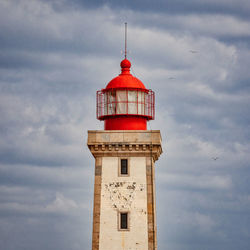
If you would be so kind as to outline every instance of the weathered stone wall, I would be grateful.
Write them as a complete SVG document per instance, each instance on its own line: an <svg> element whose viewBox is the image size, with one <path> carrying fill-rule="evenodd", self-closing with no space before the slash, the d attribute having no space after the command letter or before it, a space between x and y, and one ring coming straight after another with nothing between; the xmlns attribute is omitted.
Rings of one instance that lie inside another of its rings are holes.
<svg viewBox="0 0 250 250"><path fill-rule="evenodd" d="M126 177L118 177L118 157L104 157L102 160L102 173L101 196L100 235L100 250L121 250L125 249L142 250L148 249L147 211L147 198L146 175L146 157L134 157L130 158L130 176ZM129 231L118 231L118 211L124 211L129 212Z"/></svg>
<svg viewBox="0 0 250 250"><path fill-rule="evenodd" d="M156 205L155 194L155 178L154 163L152 157L147 157L146 160L146 170L147 190L147 206L148 226L148 250L156 250L157 248L157 239L156 235L157 231L156 220L156 210L155 203Z"/></svg>
<svg viewBox="0 0 250 250"><path fill-rule="evenodd" d="M94 197L93 216L93 224L92 243L92 250L99 250L99 245L100 225L100 213L101 197L101 193L102 173L102 157L96 157L95 162L95 176L94 193Z"/></svg>

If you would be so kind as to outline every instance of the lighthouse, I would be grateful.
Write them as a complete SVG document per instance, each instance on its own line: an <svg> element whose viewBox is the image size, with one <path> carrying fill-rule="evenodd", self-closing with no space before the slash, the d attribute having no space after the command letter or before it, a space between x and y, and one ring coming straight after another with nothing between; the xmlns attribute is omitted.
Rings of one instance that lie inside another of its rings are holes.
<svg viewBox="0 0 250 250"><path fill-rule="evenodd" d="M155 118L155 95L153 91L146 88L142 82L130 73L131 63L127 58L125 52L125 58L120 62L121 70L120 74L109 82L105 88L97 91L96 102L96 114L98 120L104 121L104 130L88 130L88 147L95 159L95 172L94 195L93 218L92 250L157 250L156 229L155 184L155 163L162 152L161 143L161 136L159 130L147 130L147 122Z"/></svg>

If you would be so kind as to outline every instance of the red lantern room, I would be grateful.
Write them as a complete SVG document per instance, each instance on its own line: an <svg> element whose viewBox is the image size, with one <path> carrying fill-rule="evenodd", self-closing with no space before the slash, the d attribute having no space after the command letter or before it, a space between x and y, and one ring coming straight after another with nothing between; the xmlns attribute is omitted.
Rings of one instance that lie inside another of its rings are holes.
<svg viewBox="0 0 250 250"><path fill-rule="evenodd" d="M107 88L97 91L97 119L104 120L104 130L147 130L147 120L153 120L155 115L155 96L153 91L145 88L144 84L130 73L130 69L131 65L130 61L125 58L121 63L121 74L110 81L106 87Z"/></svg>

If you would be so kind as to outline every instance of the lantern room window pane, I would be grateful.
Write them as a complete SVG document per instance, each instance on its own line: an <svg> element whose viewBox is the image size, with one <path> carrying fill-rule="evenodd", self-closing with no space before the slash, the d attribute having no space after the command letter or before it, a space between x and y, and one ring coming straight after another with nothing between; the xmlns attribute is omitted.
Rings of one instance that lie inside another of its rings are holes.
<svg viewBox="0 0 250 250"><path fill-rule="evenodd" d="M115 103L112 103L108 104L108 115L112 115L115 114Z"/></svg>
<svg viewBox="0 0 250 250"><path fill-rule="evenodd" d="M117 101L120 102L126 102L127 100L127 95L126 90L117 90L116 93L117 97Z"/></svg>
<svg viewBox="0 0 250 250"><path fill-rule="evenodd" d="M107 105L105 103L104 108L104 115L107 115Z"/></svg>
<svg viewBox="0 0 250 250"><path fill-rule="evenodd" d="M117 114L127 114L127 104L125 103L117 103Z"/></svg>
<svg viewBox="0 0 250 250"><path fill-rule="evenodd" d="M107 115L112 115L116 113L116 93L115 91L111 91L106 93L106 97L105 104L107 104L108 110Z"/></svg>
<svg viewBox="0 0 250 250"><path fill-rule="evenodd" d="M145 102L144 97L145 99L145 92L138 91L138 103L144 103Z"/></svg>
<svg viewBox="0 0 250 250"><path fill-rule="evenodd" d="M127 114L127 95L126 90L117 90L117 95L116 93L117 99L117 114Z"/></svg>
<svg viewBox="0 0 250 250"><path fill-rule="evenodd" d="M128 114L137 114L137 91L128 91Z"/></svg>
<svg viewBox="0 0 250 250"><path fill-rule="evenodd" d="M145 114L145 92L142 92L138 91L138 114L143 115Z"/></svg>
<svg viewBox="0 0 250 250"><path fill-rule="evenodd" d="M147 115L148 117L149 113L149 106L147 101L146 100L145 107L145 115Z"/></svg>
<svg viewBox="0 0 250 250"><path fill-rule="evenodd" d="M107 93L104 93L104 115L107 115L107 103L108 97Z"/></svg>
<svg viewBox="0 0 250 250"><path fill-rule="evenodd" d="M140 104L139 102L138 107L138 114L140 115L144 115L144 104Z"/></svg>
<svg viewBox="0 0 250 250"><path fill-rule="evenodd" d="M128 102L137 102L137 91L128 91Z"/></svg>
<svg viewBox="0 0 250 250"><path fill-rule="evenodd" d="M128 103L128 114L137 114L137 103Z"/></svg>

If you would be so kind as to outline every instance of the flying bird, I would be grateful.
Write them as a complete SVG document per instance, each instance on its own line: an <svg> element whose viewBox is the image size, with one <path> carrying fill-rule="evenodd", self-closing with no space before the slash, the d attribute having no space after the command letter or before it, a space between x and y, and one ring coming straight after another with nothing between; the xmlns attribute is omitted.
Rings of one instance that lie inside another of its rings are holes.
<svg viewBox="0 0 250 250"><path fill-rule="evenodd" d="M193 53L197 53L199 52L195 50L191 50L189 52Z"/></svg>
<svg viewBox="0 0 250 250"><path fill-rule="evenodd" d="M167 79L172 80L176 79L174 78L176 77L170 77Z"/></svg>
<svg viewBox="0 0 250 250"><path fill-rule="evenodd" d="M213 157L211 158L215 161L220 158L218 157Z"/></svg>

